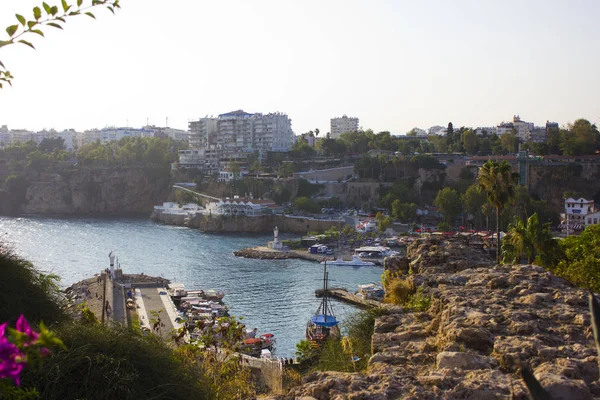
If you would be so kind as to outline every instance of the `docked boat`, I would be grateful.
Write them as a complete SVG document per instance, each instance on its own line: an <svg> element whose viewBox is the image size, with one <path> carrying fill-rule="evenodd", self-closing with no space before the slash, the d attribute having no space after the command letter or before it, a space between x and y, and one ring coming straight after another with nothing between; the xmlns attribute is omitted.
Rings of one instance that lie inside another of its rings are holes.
<svg viewBox="0 0 600 400"><path fill-rule="evenodd" d="M330 265L351 266L376 266L376 264L372 262L368 261L362 261L357 255L353 255L351 260L348 261L340 259L332 261L328 261L326 262Z"/></svg>
<svg viewBox="0 0 600 400"><path fill-rule="evenodd" d="M339 323L334 315L328 296L328 282L327 261L324 264L323 289L323 297L315 315L311 318L307 324L306 333L306 339L314 345L318 347L330 337L340 337L340 332Z"/></svg>
<svg viewBox="0 0 600 400"><path fill-rule="evenodd" d="M250 333L248 333L249 336L243 341L240 347L240 351L241 353L255 357L259 357L263 354L263 350L273 351L276 343L276 340L273 334L269 333L262 334L257 337Z"/></svg>
<svg viewBox="0 0 600 400"><path fill-rule="evenodd" d="M360 257L373 258L382 258L390 256L395 256L400 254L399 252L391 250L389 247L383 246L366 246L355 249L355 254L362 256Z"/></svg>

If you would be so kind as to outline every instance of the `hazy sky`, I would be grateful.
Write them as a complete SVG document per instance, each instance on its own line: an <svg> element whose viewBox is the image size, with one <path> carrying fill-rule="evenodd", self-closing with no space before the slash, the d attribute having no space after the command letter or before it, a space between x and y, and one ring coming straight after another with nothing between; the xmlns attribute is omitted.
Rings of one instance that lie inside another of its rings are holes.
<svg viewBox="0 0 600 400"><path fill-rule="evenodd" d="M63 32L47 27L46 38L32 38L37 50L20 45L0 49L0 59L15 76L14 87L0 90L0 123L13 128L74 128L80 130L111 125L140 127L147 122L164 127L167 118L170 126L187 130L187 120L241 109L250 112L287 112L297 134L316 128L329 132L329 118L344 115L359 117L361 127L401 134L416 126L425 129L433 125L490 126L519 114L522 119L544 125L546 120L558 121L561 125L582 117L599 124L600 64L600 23L600 1L526 1L488 0L459 1L245 0L122 0L122 9L115 17L106 10L97 10L97 21L82 16L68 21ZM15 11L31 17L31 8L42 1L0 0L1 29L15 22Z"/></svg>

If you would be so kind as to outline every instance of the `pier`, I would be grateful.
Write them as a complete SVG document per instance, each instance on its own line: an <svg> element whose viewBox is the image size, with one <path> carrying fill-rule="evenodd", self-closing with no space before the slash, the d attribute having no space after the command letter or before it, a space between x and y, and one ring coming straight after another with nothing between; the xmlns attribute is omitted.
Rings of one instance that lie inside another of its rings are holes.
<svg viewBox="0 0 600 400"><path fill-rule="evenodd" d="M383 307L385 304L379 301L370 299L365 299L362 297L355 294L351 293L345 288L331 288L327 290L328 294L328 297L337 299L360 307L369 308ZM323 289L318 289L314 292L316 297L323 297Z"/></svg>

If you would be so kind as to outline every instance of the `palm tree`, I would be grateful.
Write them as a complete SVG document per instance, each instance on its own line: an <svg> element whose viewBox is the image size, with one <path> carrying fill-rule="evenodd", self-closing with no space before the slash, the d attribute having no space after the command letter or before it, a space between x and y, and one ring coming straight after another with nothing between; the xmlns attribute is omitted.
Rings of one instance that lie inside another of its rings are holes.
<svg viewBox="0 0 600 400"><path fill-rule="evenodd" d="M497 260L500 264L500 247L501 243L499 231L499 217L500 213L508 202L514 196L514 181L515 175L512 171L509 163L505 161L500 162L489 160L480 168L477 178L479 189L485 192L488 201L496 210L496 227L497 249Z"/></svg>
<svg viewBox="0 0 600 400"><path fill-rule="evenodd" d="M522 256L525 256L530 264L537 261L543 265L552 254L552 251L556 244L553 238L549 227L550 223L540 225L537 213L535 213L525 221L518 216L515 216L514 221L508 226L508 234L502 246L503 260L509 262L514 263L519 261Z"/></svg>

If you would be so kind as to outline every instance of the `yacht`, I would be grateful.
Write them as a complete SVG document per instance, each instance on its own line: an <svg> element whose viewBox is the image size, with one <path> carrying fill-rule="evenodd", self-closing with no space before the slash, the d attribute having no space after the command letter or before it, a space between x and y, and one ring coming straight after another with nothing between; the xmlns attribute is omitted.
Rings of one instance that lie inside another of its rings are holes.
<svg viewBox="0 0 600 400"><path fill-rule="evenodd" d="M353 255L352 260L346 261L348 260L337 259L339 260L330 261L326 262L330 265L349 266L358 266L356 267L365 266L376 266L376 264L372 262L368 261L362 261L357 255Z"/></svg>

